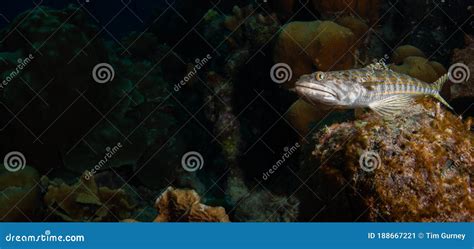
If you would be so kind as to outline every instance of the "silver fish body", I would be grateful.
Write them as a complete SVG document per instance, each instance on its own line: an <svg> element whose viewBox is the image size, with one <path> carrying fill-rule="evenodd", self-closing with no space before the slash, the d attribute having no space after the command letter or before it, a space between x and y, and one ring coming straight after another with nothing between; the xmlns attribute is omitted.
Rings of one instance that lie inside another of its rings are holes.
<svg viewBox="0 0 474 249"><path fill-rule="evenodd" d="M448 75L443 76L433 84L429 84L407 75L395 72L389 69L384 64L373 64L363 68L340 71L320 72L301 76L295 85L296 92L304 99L308 102L315 105L350 109L367 107L372 109L382 115L392 115L410 105L415 96L430 95L451 108L447 102L438 94L443 84L447 80Z"/></svg>

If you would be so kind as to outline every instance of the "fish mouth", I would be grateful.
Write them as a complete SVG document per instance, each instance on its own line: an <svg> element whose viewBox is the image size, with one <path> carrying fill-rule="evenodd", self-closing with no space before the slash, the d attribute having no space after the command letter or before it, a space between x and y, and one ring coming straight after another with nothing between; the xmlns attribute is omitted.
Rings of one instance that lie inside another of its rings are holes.
<svg viewBox="0 0 474 249"><path fill-rule="evenodd" d="M321 84L317 84L308 82L296 82L295 85L295 91L301 95L303 95L307 97L312 96L318 96L319 98L328 99L337 99L337 93L332 89L328 87Z"/></svg>

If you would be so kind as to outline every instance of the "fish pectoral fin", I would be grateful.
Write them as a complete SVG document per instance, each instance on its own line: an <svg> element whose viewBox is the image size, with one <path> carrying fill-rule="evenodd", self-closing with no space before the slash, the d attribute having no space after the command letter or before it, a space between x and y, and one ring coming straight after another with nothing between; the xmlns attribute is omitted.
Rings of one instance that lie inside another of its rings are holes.
<svg viewBox="0 0 474 249"><path fill-rule="evenodd" d="M413 97L409 95L396 95L380 100L376 101L370 104L369 103L369 108L377 113L382 116L387 118L391 118L396 115L400 113L403 109L409 107L413 102Z"/></svg>

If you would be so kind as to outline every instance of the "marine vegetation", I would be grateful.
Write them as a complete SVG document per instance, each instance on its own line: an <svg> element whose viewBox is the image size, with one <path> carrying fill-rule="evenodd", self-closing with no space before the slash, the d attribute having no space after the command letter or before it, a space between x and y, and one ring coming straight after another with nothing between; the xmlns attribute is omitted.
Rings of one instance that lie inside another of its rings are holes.
<svg viewBox="0 0 474 249"><path fill-rule="evenodd" d="M474 28L472 24L473 7L467 1L385 0L330 0L131 1L94 1L54 0L28 5L22 1L2 1L0 30L0 160L0 221L128 222L197 222L440 221L474 221L473 183L474 165L473 151L474 83Z"/></svg>

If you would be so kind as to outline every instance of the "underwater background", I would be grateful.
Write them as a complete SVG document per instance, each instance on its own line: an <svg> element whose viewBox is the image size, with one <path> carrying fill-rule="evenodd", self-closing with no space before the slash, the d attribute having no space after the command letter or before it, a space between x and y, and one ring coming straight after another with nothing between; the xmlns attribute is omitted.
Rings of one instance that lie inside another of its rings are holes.
<svg viewBox="0 0 474 249"><path fill-rule="evenodd" d="M229 222L263 221L278 222L307 221L474 221L474 139L473 128L474 78L470 74L474 69L474 1L468 0L191 0L112 0L45 1L3 1L0 5L0 148L0 221L116 221L137 222L208 221ZM449 110L431 97L421 97L398 117L387 121L371 111L327 109L304 101L292 89L300 76L318 71L345 70L364 67L374 62L387 63L389 69L431 83L447 73L451 76L440 93L455 110Z"/></svg>

